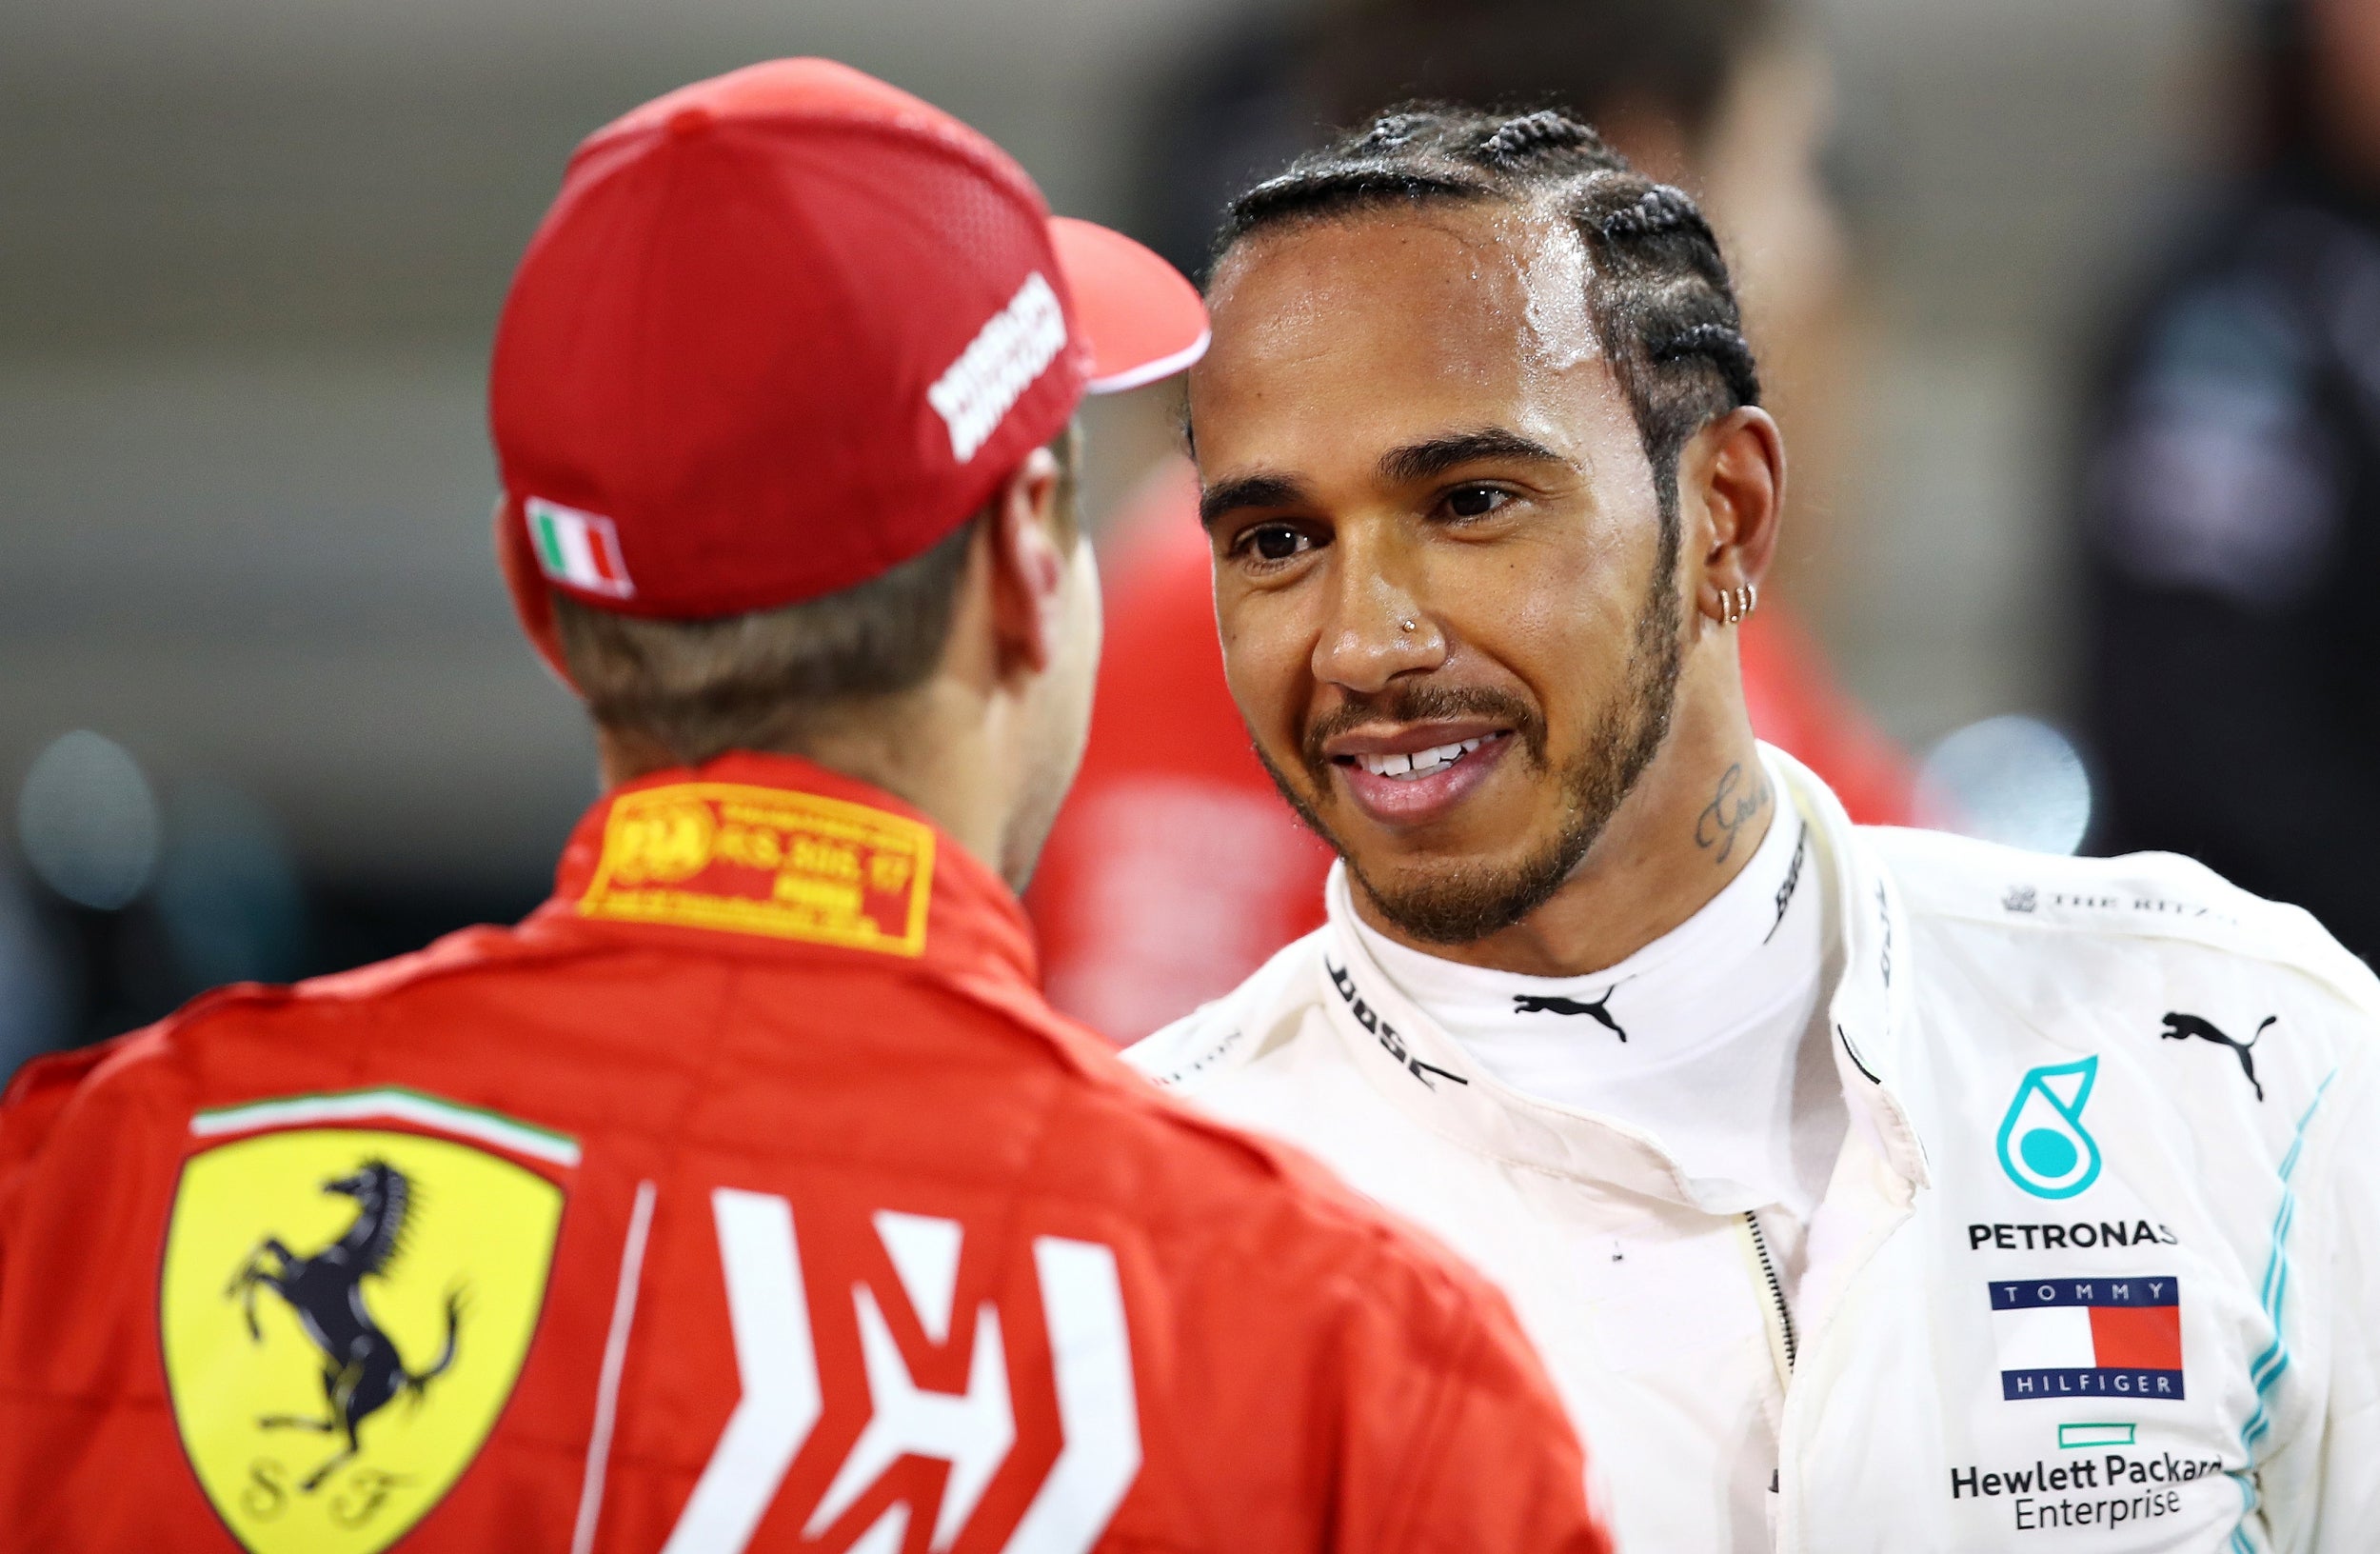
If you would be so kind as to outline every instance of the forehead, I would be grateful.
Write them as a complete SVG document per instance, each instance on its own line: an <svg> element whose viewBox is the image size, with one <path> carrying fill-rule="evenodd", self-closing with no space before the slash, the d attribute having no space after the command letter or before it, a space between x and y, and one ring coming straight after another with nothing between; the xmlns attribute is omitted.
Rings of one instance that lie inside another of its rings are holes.
<svg viewBox="0 0 2380 1554"><path fill-rule="evenodd" d="M1224 260L1211 290L1214 344L1191 380L1192 408L1201 459L1279 456L1280 445L1324 435L1341 444L1390 445L1452 429L1499 425L1557 447L1577 445L1610 432L1615 412L1632 428L1587 308L1588 257L1568 222L1510 204L1438 205L1313 220L1244 242Z"/></svg>

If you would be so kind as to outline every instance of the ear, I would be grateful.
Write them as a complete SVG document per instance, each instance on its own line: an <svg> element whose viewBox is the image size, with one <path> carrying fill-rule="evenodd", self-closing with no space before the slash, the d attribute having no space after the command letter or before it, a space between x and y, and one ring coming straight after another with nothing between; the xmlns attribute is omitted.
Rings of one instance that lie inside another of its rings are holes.
<svg viewBox="0 0 2380 1554"><path fill-rule="evenodd" d="M1679 464L1681 497L1681 509L1701 515L1700 533L1688 535L1689 548L1698 548L1697 601L1703 614L1728 625L1741 618L1743 608L1730 608L1730 594L1756 588L1774 560L1781 513L1786 468L1782 440L1774 419L1759 408L1744 406L1706 425L1686 448Z"/></svg>
<svg viewBox="0 0 2380 1554"><path fill-rule="evenodd" d="M1074 557L1056 530L1060 475L1058 461L1047 448L1037 448L1002 485L991 505L986 519L991 613L999 673L1002 679L1041 673L1055 658L1064 616L1062 592Z"/></svg>

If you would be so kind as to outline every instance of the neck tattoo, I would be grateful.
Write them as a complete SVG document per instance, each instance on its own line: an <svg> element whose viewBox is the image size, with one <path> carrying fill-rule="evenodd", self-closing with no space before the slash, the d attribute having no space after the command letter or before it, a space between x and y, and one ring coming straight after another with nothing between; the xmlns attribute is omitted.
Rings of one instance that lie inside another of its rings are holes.
<svg viewBox="0 0 2380 1554"><path fill-rule="evenodd" d="M1697 815L1694 836L1698 848L1714 851L1713 863L1721 865L1729 859L1740 834L1772 801L1772 787L1764 772L1756 769L1747 788L1743 763L1731 764L1717 780L1713 798Z"/></svg>

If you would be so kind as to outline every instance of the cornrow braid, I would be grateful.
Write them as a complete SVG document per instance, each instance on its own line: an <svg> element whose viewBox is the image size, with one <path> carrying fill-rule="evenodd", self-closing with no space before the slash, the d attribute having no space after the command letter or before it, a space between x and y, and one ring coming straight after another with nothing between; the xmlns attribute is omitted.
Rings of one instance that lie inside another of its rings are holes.
<svg viewBox="0 0 2380 1554"><path fill-rule="evenodd" d="M1602 216L1597 229L1607 243L1647 236L1686 228L1697 229L1708 238L1708 227L1689 195L1670 185L1655 185L1634 203Z"/></svg>
<svg viewBox="0 0 2380 1554"><path fill-rule="evenodd" d="M1360 144L1368 147L1394 148L1402 145L1423 127L1423 121L1412 115L1390 112L1378 116L1363 133Z"/></svg>
<svg viewBox="0 0 2380 1554"><path fill-rule="evenodd" d="M1593 130L1551 110L1512 118L1499 125L1480 145L1479 153L1483 159L1500 166L1524 165L1537 151L1576 148L1593 138Z"/></svg>
<svg viewBox="0 0 2380 1554"><path fill-rule="evenodd" d="M1738 404L1757 404L1759 391L1755 362L1740 331L1720 323L1695 325L1656 344L1651 354L1656 362L1664 363L1691 357L1705 357L1721 371Z"/></svg>
<svg viewBox="0 0 2380 1554"><path fill-rule="evenodd" d="M1584 122L1555 109L1506 116L1445 104L1415 103L1393 109L1250 189L1229 207L1218 236L1216 261L1259 232L1294 224L1438 202L1512 202L1559 211L1590 250L1587 305L1601 344L1631 404L1659 498L1666 565L1676 560L1678 459L1686 443L1707 422L1760 400L1757 371L1718 241L1689 194L1638 174Z"/></svg>

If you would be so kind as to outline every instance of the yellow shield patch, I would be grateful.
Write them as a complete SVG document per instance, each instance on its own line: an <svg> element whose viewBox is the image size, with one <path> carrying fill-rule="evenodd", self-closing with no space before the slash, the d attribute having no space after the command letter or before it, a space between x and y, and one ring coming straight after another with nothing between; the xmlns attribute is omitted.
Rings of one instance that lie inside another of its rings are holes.
<svg viewBox="0 0 2380 1554"><path fill-rule="evenodd" d="M480 1449L512 1389L540 1316L564 1194L536 1172L473 1146L405 1131L318 1126L255 1134L208 1148L187 1162L175 1200L161 1282L162 1344L175 1417L187 1453L214 1509L251 1554L376 1554L414 1525L448 1491Z"/></svg>

